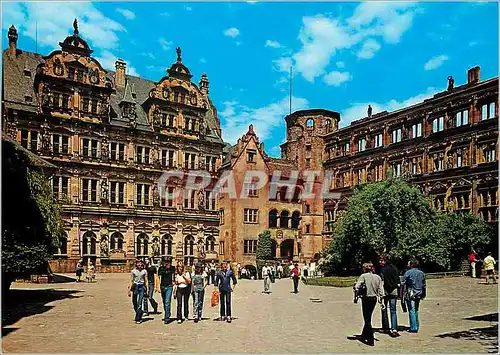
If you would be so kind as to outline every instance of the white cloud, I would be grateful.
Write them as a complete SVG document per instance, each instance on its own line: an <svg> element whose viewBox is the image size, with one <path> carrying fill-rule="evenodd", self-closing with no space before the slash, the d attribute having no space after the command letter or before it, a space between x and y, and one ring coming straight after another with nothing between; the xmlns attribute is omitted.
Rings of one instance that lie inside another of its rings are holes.
<svg viewBox="0 0 500 355"><path fill-rule="evenodd" d="M341 126L344 127L351 123L352 121L367 117L367 110L369 103L372 107L372 113L373 115L379 112L386 111L392 111L417 104L439 92L443 91L429 86L425 92L400 101L393 99L385 103L376 103L372 102L362 103L355 103L342 111L342 116Z"/></svg>
<svg viewBox="0 0 500 355"><path fill-rule="evenodd" d="M104 68L110 70L115 71L115 63L118 59L118 57L109 51L105 50L106 51L102 51L101 56L95 58L103 67ZM126 74L128 75L135 76L139 76L138 72L136 70L133 66L129 65L131 64L125 60L123 60L127 63L126 70Z"/></svg>
<svg viewBox="0 0 500 355"><path fill-rule="evenodd" d="M272 60L275 65L277 70L281 72L289 72L292 65L293 64L292 59L293 58L287 57L282 57L276 60Z"/></svg>
<svg viewBox="0 0 500 355"><path fill-rule="evenodd" d="M127 9L123 9L119 8L115 10L122 14L126 19L130 20L135 19L136 16L135 13Z"/></svg>
<svg viewBox="0 0 500 355"><path fill-rule="evenodd" d="M339 86L343 83L352 80L352 77L349 72L345 72L333 71L323 76L323 80L326 84L330 86L334 86L338 87Z"/></svg>
<svg viewBox="0 0 500 355"><path fill-rule="evenodd" d="M184 7L186 11L192 11L192 7L187 5L184 6L186 7Z"/></svg>
<svg viewBox="0 0 500 355"><path fill-rule="evenodd" d="M342 61L337 61L336 64L337 68L340 68L341 69L345 67L345 63Z"/></svg>
<svg viewBox="0 0 500 355"><path fill-rule="evenodd" d="M167 12L164 12L160 13L160 16L164 16L167 17L171 16L171 13Z"/></svg>
<svg viewBox="0 0 500 355"><path fill-rule="evenodd" d="M172 42L167 40L164 38L160 38L158 41L163 50L165 50L165 51L170 49L173 43Z"/></svg>
<svg viewBox="0 0 500 355"><path fill-rule="evenodd" d="M68 1L64 2L28 2L22 3L4 2L2 6L3 27L7 29L13 23L20 33L35 40L38 36L38 45L54 48L59 48L58 43L74 32L72 26L73 19L78 18L78 27L80 36L89 42L89 46L105 50L118 47L119 42L118 33L127 31L121 24L107 17L90 2L81 2Z"/></svg>
<svg viewBox="0 0 500 355"><path fill-rule="evenodd" d="M439 68L443 63L449 59L450 58L446 55L439 55L432 58L425 63L424 68L426 70L433 70Z"/></svg>
<svg viewBox="0 0 500 355"><path fill-rule="evenodd" d="M251 5L254 5L258 2L256 1L251 0L246 2Z"/></svg>
<svg viewBox="0 0 500 355"><path fill-rule="evenodd" d="M142 56L147 57L151 59L155 59L155 57L153 53L149 52L144 52L139 54Z"/></svg>
<svg viewBox="0 0 500 355"><path fill-rule="evenodd" d="M267 40L265 44L265 47L280 48L281 46L279 42L272 40Z"/></svg>
<svg viewBox="0 0 500 355"><path fill-rule="evenodd" d="M223 32L225 36L228 36L233 38L237 37L240 33L238 29L234 27L227 29Z"/></svg>
<svg viewBox="0 0 500 355"><path fill-rule="evenodd" d="M297 37L303 46L292 56L294 63L294 67L306 80L313 82L315 78L324 75L327 67L338 52L352 47L366 40L371 39L393 44L398 42L403 34L411 27L414 15L418 12L414 3L384 2L365 2L357 6L352 16L346 19L340 17L334 18L321 14L313 16L306 16L302 18L302 26ZM371 46L371 53L375 52L373 43L368 42ZM366 56L368 52L361 54Z"/></svg>
<svg viewBox="0 0 500 355"><path fill-rule="evenodd" d="M380 44L375 40L371 39L369 39L364 42L362 47L357 53L357 57L363 59L368 59L372 58L377 51L381 48Z"/></svg>
<svg viewBox="0 0 500 355"><path fill-rule="evenodd" d="M207 62L205 58L200 58L199 61L201 63L207 63Z"/></svg>
<svg viewBox="0 0 500 355"><path fill-rule="evenodd" d="M222 129L224 140L234 144L244 134L248 131L248 126L253 123L256 134L262 141L271 136L272 132L276 127L281 127L284 123L284 118L289 112L289 97L286 96L281 100L263 107L255 108L251 108L234 101L227 101L223 103L223 110L218 113L222 120ZM308 107L308 101L304 98L292 97L292 111L303 109Z"/></svg>

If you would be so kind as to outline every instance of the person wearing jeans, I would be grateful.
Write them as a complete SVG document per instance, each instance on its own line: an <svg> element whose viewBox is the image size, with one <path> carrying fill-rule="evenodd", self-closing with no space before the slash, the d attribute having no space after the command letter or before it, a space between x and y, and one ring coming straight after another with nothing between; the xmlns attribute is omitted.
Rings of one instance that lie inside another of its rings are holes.
<svg viewBox="0 0 500 355"><path fill-rule="evenodd" d="M144 307L143 309L146 316L149 314L148 307L148 303L150 303L153 308L153 313L155 314L157 313L158 303L154 300L155 282L155 276L157 272L157 268L150 262L152 261L148 261L146 265L146 269L148 276L147 275L148 281L148 290L147 297L144 298Z"/></svg>
<svg viewBox="0 0 500 355"><path fill-rule="evenodd" d="M374 338L373 329L371 324L373 312L377 302L382 303L382 299L384 295L383 283L379 275L373 274L373 265L371 262L363 263L363 273L358 280L355 286L356 293L362 295L362 311L364 323L362 333L359 340L368 345L374 346ZM363 292L360 290L362 289L366 290Z"/></svg>
<svg viewBox="0 0 500 355"><path fill-rule="evenodd" d="M188 309L189 305L189 297L190 295L188 286L191 282L190 276L188 273L184 272L184 268L183 264L178 264L175 277L175 282L176 286L175 297L177 301L177 320L179 324L188 317L185 316L189 313ZM184 312L182 311L184 307Z"/></svg>
<svg viewBox="0 0 500 355"><path fill-rule="evenodd" d="M158 274L160 278L160 289L163 302L164 310L165 313L164 322L167 325L171 315L171 300L173 292L173 287L175 271L175 267L171 265L171 259L162 259L162 265L159 267Z"/></svg>
<svg viewBox="0 0 500 355"><path fill-rule="evenodd" d="M390 257L387 255L383 255L380 259L381 270L380 275L383 282L384 294L383 302L384 306L381 311L382 313L382 329L392 337L399 337L397 319L397 299L400 279L399 278L399 271L390 261ZM391 321L391 326L389 329L388 308L390 309Z"/></svg>
<svg viewBox="0 0 500 355"><path fill-rule="evenodd" d="M298 293L299 275L300 274L297 262L291 270L291 276L293 280L294 293L296 294Z"/></svg>
<svg viewBox="0 0 500 355"><path fill-rule="evenodd" d="M264 293L271 293L270 288L271 280L270 276L271 272L271 268L270 268L268 263L266 263L264 267L262 269L262 275L264 282Z"/></svg>
<svg viewBox="0 0 500 355"><path fill-rule="evenodd" d="M196 323L202 319L203 302L205 290L207 283L206 284L207 279L206 275L203 271L203 267L201 263L198 263L195 268L195 274L192 279L192 290L194 297L195 302L194 305L194 322Z"/></svg>
<svg viewBox="0 0 500 355"><path fill-rule="evenodd" d="M131 275L131 284L128 290L128 297L132 296L132 301L135 313L135 321L138 325L142 322L143 308L143 303L144 295L148 292L147 281L147 272L144 268L143 262L137 259L136 263L136 267L132 270Z"/></svg>
<svg viewBox="0 0 500 355"><path fill-rule="evenodd" d="M218 286L219 290L220 298L220 320L222 321L227 320L228 323L231 323L232 319L231 298L231 294L234 290L237 283L237 280L232 270L228 268L227 263L223 262L221 266L221 270L216 274L215 282L215 286ZM233 284L231 286L231 280Z"/></svg>
<svg viewBox="0 0 500 355"><path fill-rule="evenodd" d="M422 271L418 269L419 264L416 259L412 259L409 264L410 269L405 272L404 277L404 281L405 293L404 298L408 308L410 328L408 332L417 333L419 329L419 308L420 300L424 299L426 295L426 284L425 275Z"/></svg>

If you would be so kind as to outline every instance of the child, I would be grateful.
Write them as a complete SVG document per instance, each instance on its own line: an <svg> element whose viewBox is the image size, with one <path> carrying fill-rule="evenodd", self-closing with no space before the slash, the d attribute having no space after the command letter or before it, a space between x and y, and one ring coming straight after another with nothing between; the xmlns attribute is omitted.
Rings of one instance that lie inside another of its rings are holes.
<svg viewBox="0 0 500 355"><path fill-rule="evenodd" d="M195 300L194 307L194 322L196 323L202 319L202 315L203 303L205 289L207 285L206 279L207 279L203 272L203 267L201 263L197 263L195 267L195 274L192 279L192 292Z"/></svg>

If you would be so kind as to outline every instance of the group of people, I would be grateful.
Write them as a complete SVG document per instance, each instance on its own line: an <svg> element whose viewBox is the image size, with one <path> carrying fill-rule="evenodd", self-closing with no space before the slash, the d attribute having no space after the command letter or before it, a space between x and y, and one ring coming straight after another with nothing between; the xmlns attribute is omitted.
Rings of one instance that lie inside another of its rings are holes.
<svg viewBox="0 0 500 355"><path fill-rule="evenodd" d="M272 267L268 262L262 268L261 272L264 283L264 288L263 293L270 294L271 292L271 285L274 281L276 273L276 271L280 280L284 276L283 271L283 267L280 263L277 268L273 265ZM298 293L298 288L300 271L297 263L294 264L290 263L290 276L293 281L294 293Z"/></svg>
<svg viewBox="0 0 500 355"><path fill-rule="evenodd" d="M214 263L205 267L200 263L195 264L194 273L189 270L180 262L174 267L170 259L163 258L158 268L149 260L145 266L143 260L137 260L131 274L131 283L128 288L128 294L132 299L136 323L141 324L144 315L149 315L148 308L148 302L153 308L153 313L158 314L158 304L154 299L154 292L157 291L161 294L164 311L164 324L170 323L172 296L176 301L176 322L181 323L189 318L189 298L193 297L193 319L195 323L202 321L203 303L206 287L211 283L218 288L220 309L220 320L231 323L232 319L231 302L231 295L237 283L235 275L225 262L221 264L220 269L217 271Z"/></svg>
<svg viewBox="0 0 500 355"><path fill-rule="evenodd" d="M488 252L487 256L481 261L479 250L477 253L473 248L468 257L471 271L471 278L481 277L481 270L483 267L486 272L486 284L489 284L490 277L494 278L493 279L493 283L496 284L499 277L496 275L495 268L496 262L492 255L492 252Z"/></svg>
<svg viewBox="0 0 500 355"><path fill-rule="evenodd" d="M372 325L372 315L377 303L381 305L382 317L382 330L392 337L397 337L401 335L398 332L397 307L397 300L400 296L403 311L408 311L409 315L409 322L410 326L408 332L416 334L419 330L419 311L420 301L426 298L426 284L424 272L419 269L419 262L415 259L410 260L408 264L408 269L400 279L398 268L391 263L389 256L383 255L380 260L381 269L379 275L375 273L374 265L370 262L363 263L363 273L359 278L354 287L355 295L355 302L361 297L362 310L364 326L361 334L358 339L367 345L374 346L374 337ZM389 308L390 312L390 326L387 312Z"/></svg>
<svg viewBox="0 0 500 355"><path fill-rule="evenodd" d="M97 271L95 266L93 262L89 261L89 262L86 268L86 276L87 282L91 282L95 281L96 277L96 273ZM75 273L76 273L77 278L76 282L81 282L81 278L83 274L85 271L85 267L84 263L82 259L80 259L77 264L76 267Z"/></svg>

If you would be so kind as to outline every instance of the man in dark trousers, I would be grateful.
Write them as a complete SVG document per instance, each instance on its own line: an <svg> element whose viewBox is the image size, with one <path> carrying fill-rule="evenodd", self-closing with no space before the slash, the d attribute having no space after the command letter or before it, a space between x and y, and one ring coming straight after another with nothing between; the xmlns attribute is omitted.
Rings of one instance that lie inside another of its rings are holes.
<svg viewBox="0 0 500 355"><path fill-rule="evenodd" d="M215 282L214 286L218 286L219 290L220 298L220 320L223 321L227 320L228 323L231 323L232 319L231 304L231 294L234 290L237 280L233 272L228 266L226 262L221 263L221 269L216 275ZM231 286L231 280L233 284Z"/></svg>
<svg viewBox="0 0 500 355"><path fill-rule="evenodd" d="M381 268L380 275L383 281L384 293L383 301L384 305L381 310L382 314L382 329L392 337L399 337L397 319L397 301L398 291L400 284L399 271L391 262L389 255L383 255L380 259L380 264ZM387 311L388 307L390 309L391 319L391 326L389 329L389 323Z"/></svg>
<svg viewBox="0 0 500 355"><path fill-rule="evenodd" d="M294 289L294 293L298 293L298 288L300 271L299 270L297 262L296 264L295 262L294 267L291 271L293 281Z"/></svg>
<svg viewBox="0 0 500 355"><path fill-rule="evenodd" d="M147 277L148 281L148 292L146 296L143 300L144 302L144 307L143 309L146 316L149 314L148 307L148 300L153 308L153 314L157 314L158 303L154 299L154 293L156 286L156 280L155 276L157 273L157 268L152 263L149 259L146 264Z"/></svg>

